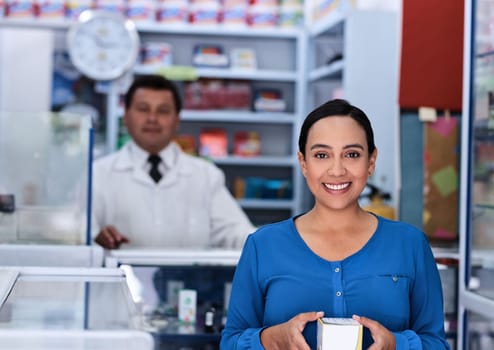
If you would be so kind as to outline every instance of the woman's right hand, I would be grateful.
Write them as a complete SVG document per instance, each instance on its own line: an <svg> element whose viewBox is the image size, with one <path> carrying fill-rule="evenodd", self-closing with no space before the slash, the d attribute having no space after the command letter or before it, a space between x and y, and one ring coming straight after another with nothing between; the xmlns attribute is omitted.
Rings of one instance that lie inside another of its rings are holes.
<svg viewBox="0 0 494 350"><path fill-rule="evenodd" d="M262 331L260 336L263 347L267 350L310 350L310 348L306 342L302 333L307 323L314 321L324 316L324 312L309 312L303 313L297 315L288 321L284 323L266 328Z"/></svg>
<svg viewBox="0 0 494 350"><path fill-rule="evenodd" d="M95 242L107 249L115 249L119 248L122 243L127 243L129 242L128 238L121 234L115 227L110 225L103 228L99 233L95 239Z"/></svg>

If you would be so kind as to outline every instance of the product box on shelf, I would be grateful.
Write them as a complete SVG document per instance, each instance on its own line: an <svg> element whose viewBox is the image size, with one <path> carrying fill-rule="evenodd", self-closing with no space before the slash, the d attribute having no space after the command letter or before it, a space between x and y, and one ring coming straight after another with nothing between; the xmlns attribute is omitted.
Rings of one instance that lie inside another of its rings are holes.
<svg viewBox="0 0 494 350"><path fill-rule="evenodd" d="M188 1L184 0L159 0L156 5L156 19L157 23L169 25L187 25L189 18L189 5Z"/></svg>
<svg viewBox="0 0 494 350"><path fill-rule="evenodd" d="M12 19L24 19L31 18L35 17L35 6L33 0L7 0L5 3L5 16Z"/></svg>
<svg viewBox="0 0 494 350"><path fill-rule="evenodd" d="M295 3L285 2L280 5L278 21L278 26L284 28L288 28L299 27L303 25L304 14L303 13L303 4L299 3Z"/></svg>
<svg viewBox="0 0 494 350"><path fill-rule="evenodd" d="M184 152L193 155L197 155L197 147L195 137L192 135L184 134L180 134L175 137L175 141L181 148Z"/></svg>
<svg viewBox="0 0 494 350"><path fill-rule="evenodd" d="M269 199L285 199L292 198L293 192L292 186L292 182L287 179L269 179L264 182L263 187L263 191L262 198Z"/></svg>
<svg viewBox="0 0 494 350"><path fill-rule="evenodd" d="M286 104L283 98L282 92L277 89L263 89L257 91L255 95L254 102L254 110L261 112L283 112L286 108Z"/></svg>
<svg viewBox="0 0 494 350"><path fill-rule="evenodd" d="M260 28L272 28L278 26L279 6L275 5L254 4L249 7L248 22L251 27Z"/></svg>
<svg viewBox="0 0 494 350"><path fill-rule="evenodd" d="M225 53L223 47L220 45L211 45L199 44L194 46L193 59L193 65L199 67L212 67L219 68L228 67L229 63L228 57Z"/></svg>
<svg viewBox="0 0 494 350"><path fill-rule="evenodd" d="M254 131L240 131L235 133L234 138L233 151L234 155L238 156L247 157L259 156L261 151L261 141L259 133Z"/></svg>
<svg viewBox="0 0 494 350"><path fill-rule="evenodd" d="M251 90L249 84L243 81L225 81L217 79L200 79L199 81L189 82L185 83L184 96L184 109L216 109L249 110L251 101Z"/></svg>
<svg viewBox="0 0 494 350"><path fill-rule="evenodd" d="M65 0L45 0L43 1L37 1L36 6L36 14L38 18L45 20L61 20L65 18Z"/></svg>
<svg viewBox="0 0 494 350"><path fill-rule="evenodd" d="M152 0L127 0L127 7L126 14L128 18L135 22L146 23L154 23L156 19L156 3Z"/></svg>
<svg viewBox="0 0 494 350"><path fill-rule="evenodd" d="M201 131L200 136L200 146L199 155L203 157L211 157L213 158L226 156L228 152L228 140L227 135L225 130L220 128L206 128Z"/></svg>
<svg viewBox="0 0 494 350"><path fill-rule="evenodd" d="M231 69L244 69L255 70L257 67L257 63L256 54L254 50L249 48L234 48L230 52Z"/></svg>
<svg viewBox="0 0 494 350"><path fill-rule="evenodd" d="M197 291L190 289L183 289L179 291L178 300L178 318L180 322L189 323L196 323L197 307Z"/></svg>
<svg viewBox="0 0 494 350"><path fill-rule="evenodd" d="M199 2L193 2L190 4L189 21L191 25L204 26L214 26L218 25L221 21L221 8L220 4L214 1L203 1Z"/></svg>
<svg viewBox="0 0 494 350"><path fill-rule="evenodd" d="M250 107L252 97L251 94L251 87L247 82L243 81L229 81L225 84L224 91L224 99L222 105L222 109L241 110L248 110Z"/></svg>
<svg viewBox="0 0 494 350"><path fill-rule="evenodd" d="M119 13L125 15L126 15L126 9L127 1L125 0L95 0L94 4L94 8L110 12Z"/></svg>
<svg viewBox="0 0 494 350"><path fill-rule="evenodd" d="M252 176L246 177L235 177L233 184L233 191L235 198L240 199L240 198L257 199L288 199L293 197L293 185L291 180L287 179L270 179L262 177Z"/></svg>
<svg viewBox="0 0 494 350"><path fill-rule="evenodd" d="M245 191L241 198L257 199L263 197L263 190L264 184L266 179L262 177L257 177L251 176L253 177L247 177L242 180L245 182Z"/></svg>
<svg viewBox="0 0 494 350"><path fill-rule="evenodd" d="M140 64L147 66L159 67L164 66L171 66L173 62L172 53L172 47L170 44L162 42L146 42L141 45L140 52Z"/></svg>
<svg viewBox="0 0 494 350"><path fill-rule="evenodd" d="M197 109L201 110L206 109L216 109L220 108L223 94L222 92L223 88L223 81L216 79L199 79L201 80L190 82L186 82L184 89L184 109Z"/></svg>
<svg viewBox="0 0 494 350"><path fill-rule="evenodd" d="M240 28L247 27L248 23L248 5L244 4L234 5L228 5L230 6L224 4L222 11L222 17L221 24L225 27Z"/></svg>

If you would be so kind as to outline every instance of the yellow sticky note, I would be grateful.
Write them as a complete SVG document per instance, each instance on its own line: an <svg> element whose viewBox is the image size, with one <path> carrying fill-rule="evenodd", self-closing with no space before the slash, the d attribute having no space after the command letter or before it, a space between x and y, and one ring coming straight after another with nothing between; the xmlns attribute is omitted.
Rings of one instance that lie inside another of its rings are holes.
<svg viewBox="0 0 494 350"><path fill-rule="evenodd" d="M418 114L419 112L419 120L423 122L435 122L437 119L437 111L435 108L429 107L419 107Z"/></svg>
<svg viewBox="0 0 494 350"><path fill-rule="evenodd" d="M191 66L182 66L175 65L171 66L160 67L157 71L157 73L162 75L166 77L166 78L170 80L191 81L197 80L199 76L198 72L196 68Z"/></svg>

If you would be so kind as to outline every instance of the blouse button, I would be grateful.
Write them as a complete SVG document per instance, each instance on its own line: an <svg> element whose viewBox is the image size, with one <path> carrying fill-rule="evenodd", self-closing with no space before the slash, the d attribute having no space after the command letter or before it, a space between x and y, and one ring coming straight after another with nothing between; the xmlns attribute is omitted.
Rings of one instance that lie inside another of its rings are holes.
<svg viewBox="0 0 494 350"><path fill-rule="evenodd" d="M337 273L340 271L339 267L337 267L333 270Z"/></svg>
<svg viewBox="0 0 494 350"><path fill-rule="evenodd" d="M336 296L339 296L337 297L341 296L342 293L339 291L337 291L336 294Z"/></svg>
<svg viewBox="0 0 494 350"><path fill-rule="evenodd" d="M397 282L398 281L398 277L397 276L393 276L392 278L393 282Z"/></svg>

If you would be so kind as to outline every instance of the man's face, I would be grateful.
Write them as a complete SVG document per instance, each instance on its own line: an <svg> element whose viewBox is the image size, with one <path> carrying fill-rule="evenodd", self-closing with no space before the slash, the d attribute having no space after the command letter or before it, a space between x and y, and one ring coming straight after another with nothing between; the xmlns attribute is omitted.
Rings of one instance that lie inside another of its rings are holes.
<svg viewBox="0 0 494 350"><path fill-rule="evenodd" d="M158 90L147 88L138 88L135 92L129 108L125 111L124 120L124 124L134 141L142 148L150 153L157 153L167 146L177 132L179 125L179 116L176 111L176 107L173 98L172 92L167 90Z"/></svg>

